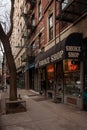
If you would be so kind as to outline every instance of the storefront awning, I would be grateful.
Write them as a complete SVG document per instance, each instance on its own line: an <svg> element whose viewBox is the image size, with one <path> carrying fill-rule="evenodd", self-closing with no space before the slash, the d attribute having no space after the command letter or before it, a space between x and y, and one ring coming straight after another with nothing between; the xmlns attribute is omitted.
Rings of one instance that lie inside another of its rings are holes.
<svg viewBox="0 0 87 130"><path fill-rule="evenodd" d="M74 59L72 58L77 59L79 59L81 57L81 53L82 39L82 33L73 33L70 35L65 39L61 41L50 49L45 52L42 52L38 54L35 60L35 67L43 66L47 64L51 63L65 59Z"/></svg>

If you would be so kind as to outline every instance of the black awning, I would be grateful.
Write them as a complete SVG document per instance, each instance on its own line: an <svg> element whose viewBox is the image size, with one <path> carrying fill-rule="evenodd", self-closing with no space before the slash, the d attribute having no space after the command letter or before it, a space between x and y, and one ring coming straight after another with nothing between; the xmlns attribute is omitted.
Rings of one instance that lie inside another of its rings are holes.
<svg viewBox="0 0 87 130"><path fill-rule="evenodd" d="M82 37L82 33L72 33L72 34L68 36L68 37L61 41L50 49L45 52L42 52L38 54L35 60L35 67L40 66L41 66L54 62L62 60L67 58L72 59L72 58L76 59L81 57L81 53Z"/></svg>
<svg viewBox="0 0 87 130"><path fill-rule="evenodd" d="M62 41L61 41L50 49L45 52L40 52L37 56L35 60L37 61L38 60L42 60L48 57L56 52L61 51L59 50L64 49L65 44L65 40L67 40L65 39Z"/></svg>

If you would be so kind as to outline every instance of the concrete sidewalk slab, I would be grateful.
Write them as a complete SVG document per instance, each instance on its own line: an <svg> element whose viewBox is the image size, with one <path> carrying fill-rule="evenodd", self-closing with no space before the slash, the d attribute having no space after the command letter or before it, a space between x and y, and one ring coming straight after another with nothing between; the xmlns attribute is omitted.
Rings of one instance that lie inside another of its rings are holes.
<svg viewBox="0 0 87 130"><path fill-rule="evenodd" d="M27 112L12 114L6 115L2 115L1 118L0 126L2 127L2 130L50 130L48 129L53 130L87 130L87 112L81 111L77 108L74 108L74 107L62 104L61 103L57 104L54 103L50 100L39 101L39 102L34 99L37 98L41 98L38 94L38 96L26 98L28 95L32 93L29 90L28 92L24 90L18 90L22 97L26 100L27 108ZM24 96L25 94L26 96Z"/></svg>

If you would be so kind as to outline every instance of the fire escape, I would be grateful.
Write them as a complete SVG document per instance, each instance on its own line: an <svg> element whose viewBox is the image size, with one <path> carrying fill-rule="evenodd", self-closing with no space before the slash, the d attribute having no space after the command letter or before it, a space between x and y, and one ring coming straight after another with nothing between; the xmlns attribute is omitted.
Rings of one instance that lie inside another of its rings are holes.
<svg viewBox="0 0 87 130"><path fill-rule="evenodd" d="M30 10L31 10L35 7L36 3L36 0L25 0L27 1L25 2L30 4Z"/></svg>
<svg viewBox="0 0 87 130"><path fill-rule="evenodd" d="M34 51L31 50L33 50L32 45L27 44L29 43L29 40L36 27L35 22L35 17L33 13L32 12L34 11L32 11L34 8L36 4L36 0L26 0L25 5L29 4L29 9L25 12L27 13L22 13L23 19L24 17L27 32L27 43L26 47L27 45L26 50L26 59L25 57L26 61L25 59L26 63L26 69L30 68L34 63L35 59L35 56ZM25 36L24 38L26 38Z"/></svg>
<svg viewBox="0 0 87 130"><path fill-rule="evenodd" d="M29 5L29 7L26 11L26 13L23 9L22 11L22 15L25 21L25 24L27 28L28 36L29 38L32 34L32 33L34 30L36 26L35 23L35 18L33 13L31 12L33 12L33 8L34 8L36 4L36 0L26 0L25 3L25 7L28 3Z"/></svg>
<svg viewBox="0 0 87 130"><path fill-rule="evenodd" d="M70 2L66 3L65 4L65 0L59 0L61 7L64 3L65 5L66 6L62 9L61 9L60 13L56 18L56 20L62 21L66 22L71 23L75 22L76 20L82 16L83 16L83 13L84 15L87 11L87 0L70 0Z"/></svg>

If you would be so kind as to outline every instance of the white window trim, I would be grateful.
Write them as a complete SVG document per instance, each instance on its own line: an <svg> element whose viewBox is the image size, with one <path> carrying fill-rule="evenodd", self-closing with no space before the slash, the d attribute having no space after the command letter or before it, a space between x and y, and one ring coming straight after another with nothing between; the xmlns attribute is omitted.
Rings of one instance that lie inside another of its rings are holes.
<svg viewBox="0 0 87 130"><path fill-rule="evenodd" d="M38 3L38 21L40 21L42 17L42 0L39 0ZM39 4L41 1L41 16L39 18Z"/></svg>
<svg viewBox="0 0 87 130"><path fill-rule="evenodd" d="M55 25L54 27L55 23L54 24L55 20L54 21L55 16L53 10L49 15L47 19L47 41L48 45L51 41L53 41L54 37L54 33L55 31L54 29ZM49 40L49 17L52 13L53 15L53 39L51 40Z"/></svg>

